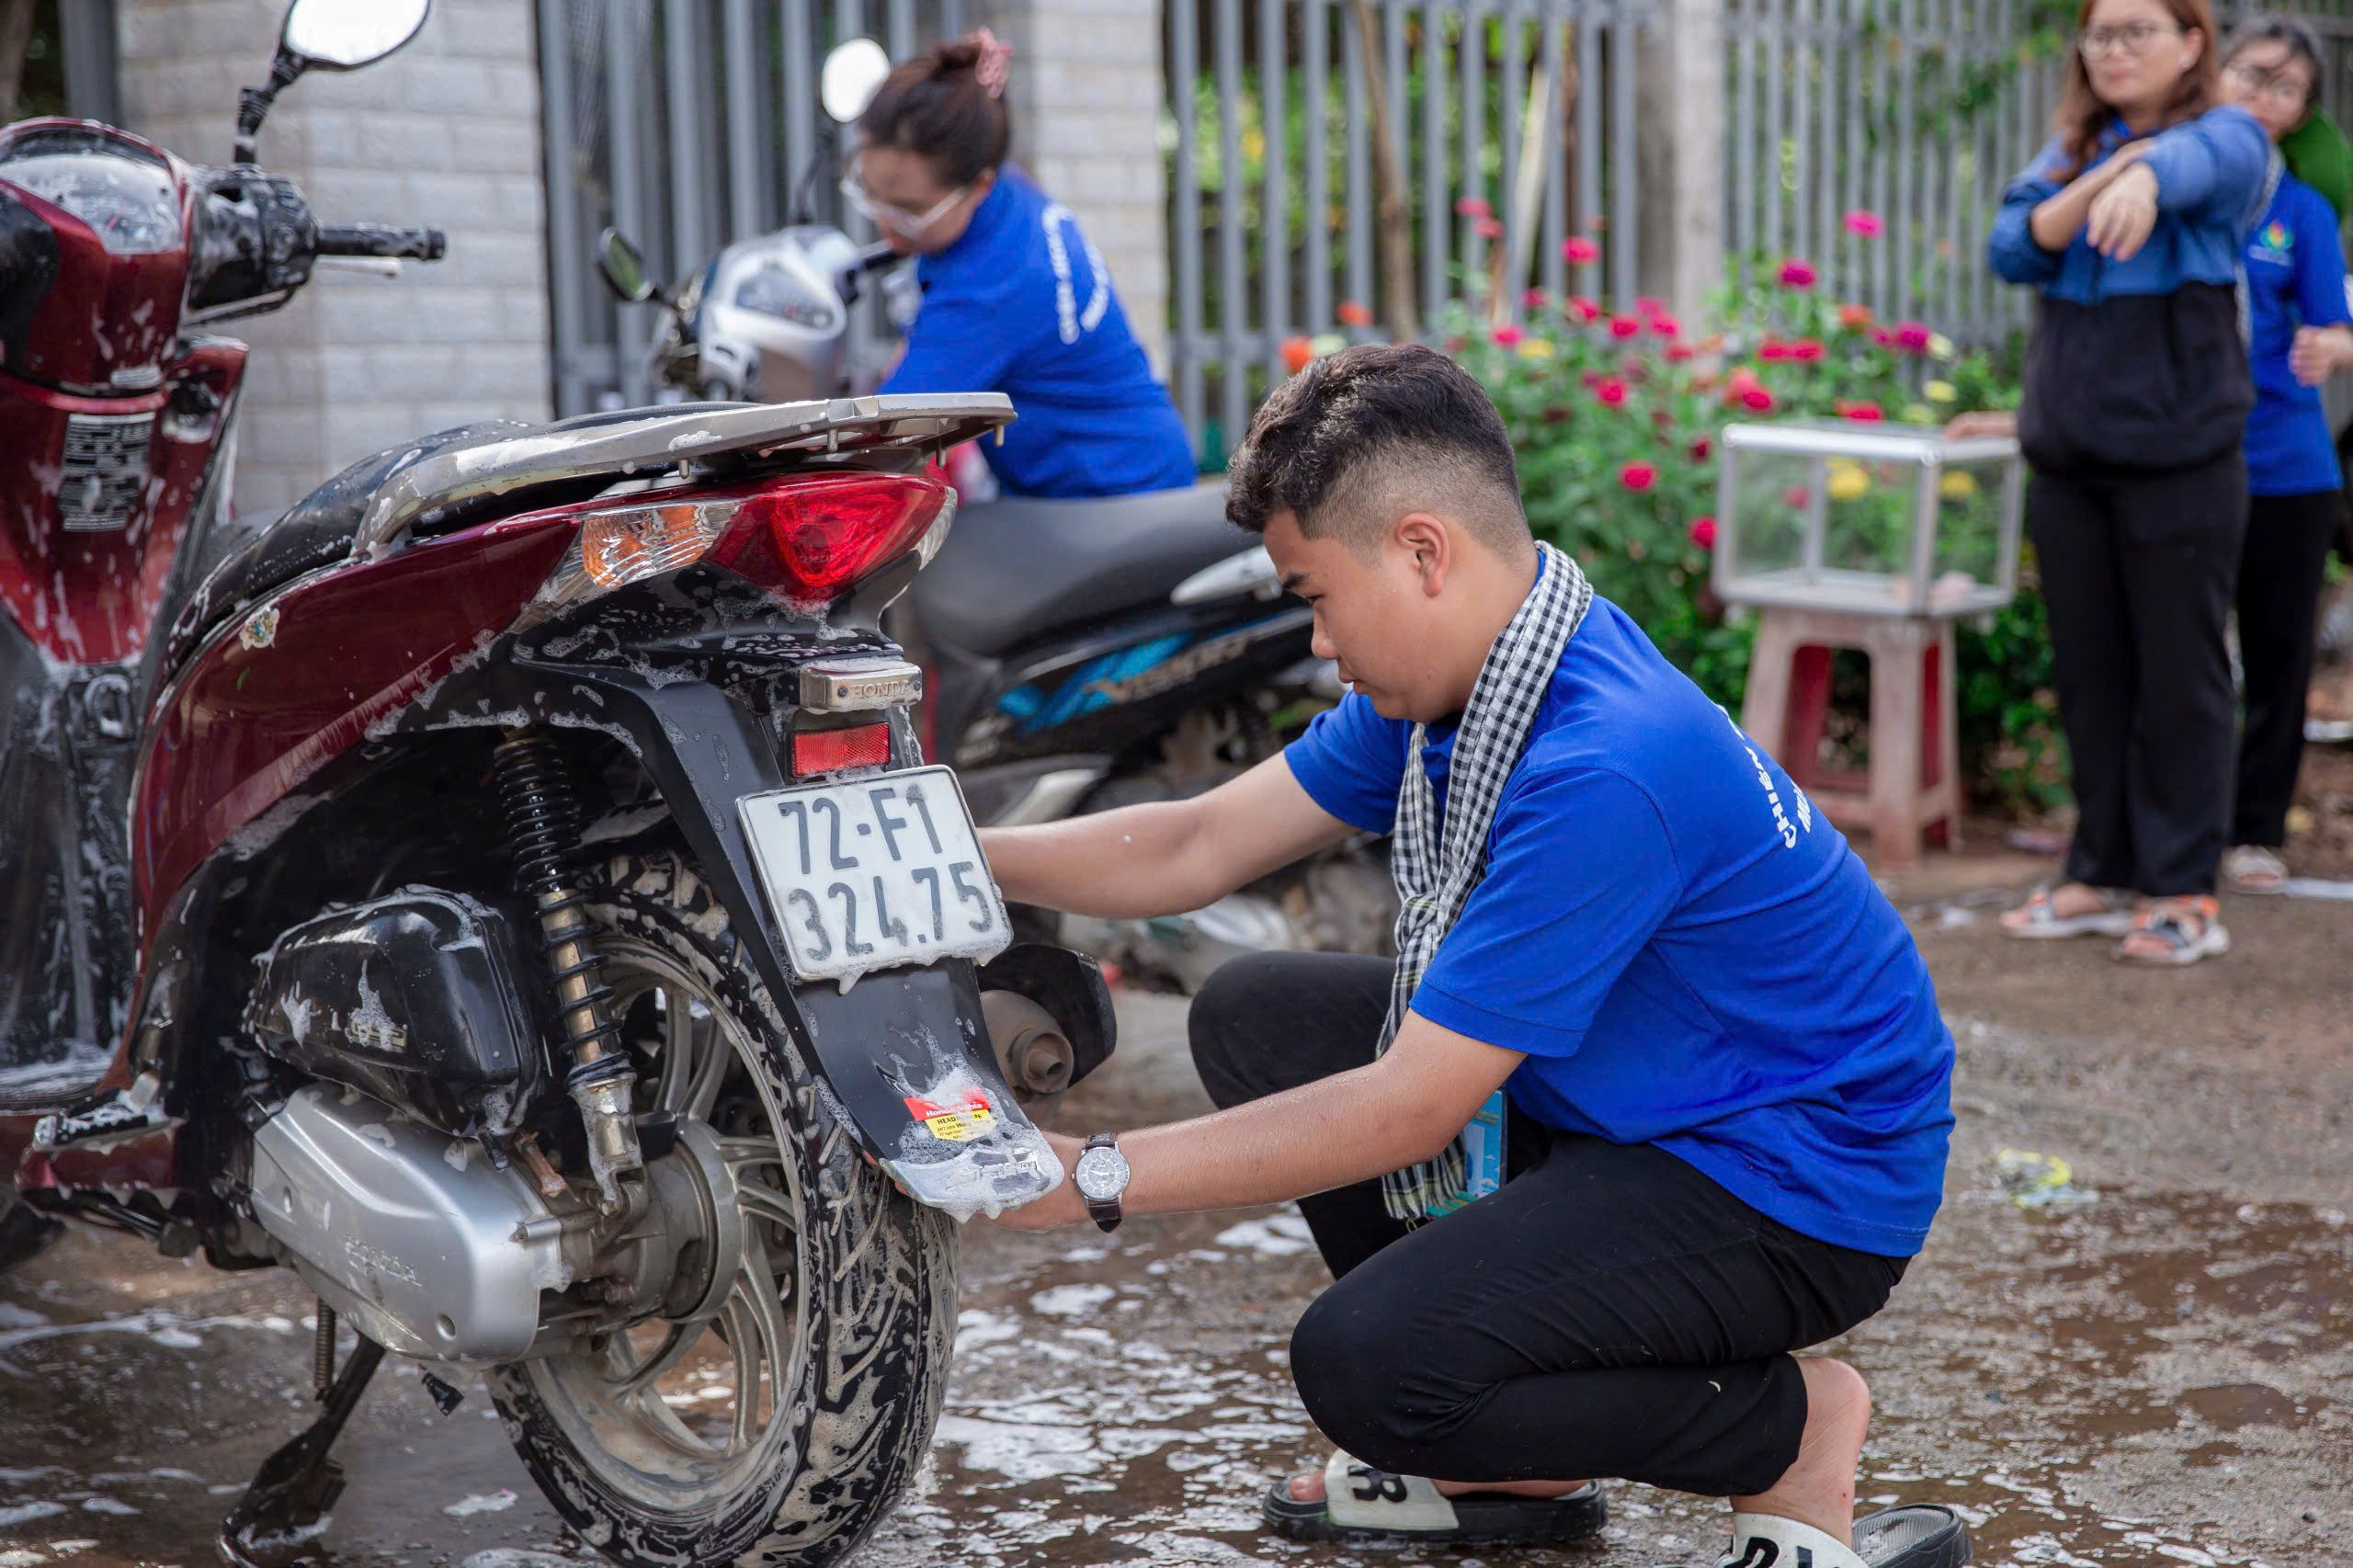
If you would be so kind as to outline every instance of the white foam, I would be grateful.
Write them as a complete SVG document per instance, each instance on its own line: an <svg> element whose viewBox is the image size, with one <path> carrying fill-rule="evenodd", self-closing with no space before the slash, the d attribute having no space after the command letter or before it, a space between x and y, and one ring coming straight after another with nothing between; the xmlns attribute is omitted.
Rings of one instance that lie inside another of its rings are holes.
<svg viewBox="0 0 2353 1568"><path fill-rule="evenodd" d="M1304 1220L1295 1213L1282 1213L1238 1223L1219 1233L1214 1239L1217 1245L1237 1250L1245 1250L1270 1256L1297 1256L1314 1250L1313 1234Z"/></svg>
<svg viewBox="0 0 2353 1568"><path fill-rule="evenodd" d="M512 1507L517 1500L517 1494L510 1489L502 1488L497 1493L470 1495L441 1509L445 1515L460 1517L479 1514L504 1511Z"/></svg>
<svg viewBox="0 0 2353 1568"><path fill-rule="evenodd" d="M1031 1296L1029 1304L1032 1311L1043 1315L1057 1316L1075 1316L1085 1314L1110 1301L1117 1293L1111 1286L1099 1284L1070 1284L1052 1288Z"/></svg>

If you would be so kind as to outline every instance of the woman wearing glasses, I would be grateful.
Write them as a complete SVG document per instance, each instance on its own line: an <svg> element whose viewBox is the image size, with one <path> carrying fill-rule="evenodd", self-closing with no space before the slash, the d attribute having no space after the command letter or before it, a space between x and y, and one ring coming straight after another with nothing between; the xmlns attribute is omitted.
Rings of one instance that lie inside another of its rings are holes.
<svg viewBox="0 0 2353 1568"><path fill-rule="evenodd" d="M846 197L896 251L916 256L923 298L900 361L881 392L1004 392L1018 415L1001 442L982 448L1003 490L1014 495L1071 497L1110 495L1191 485L1197 472L1187 431L1131 330L1099 253L1084 238L1072 213L1006 162L1011 128L1003 96L1011 50L984 30L936 47L895 68L858 119L860 146L842 184Z"/></svg>
<svg viewBox="0 0 2353 1568"><path fill-rule="evenodd" d="M2232 787L2234 699L2224 633L2248 511L2242 434L2255 398L2236 289L2241 256L2265 203L2270 142L2251 114L2223 101L2208 0L2093 0L2083 6L2055 137L2006 191L1988 246L1999 275L2040 290L2028 350L2018 435L2032 474L2027 505L2052 641L2055 679L2080 812L2063 881L2003 918L2018 937L2120 936L2120 959L2175 966L2228 950L2212 894L2223 849Z"/></svg>
<svg viewBox="0 0 2353 1568"><path fill-rule="evenodd" d="M2304 22L2281 17L2249 21L2233 38L2222 74L2226 94L2254 115L2284 153L2286 167L2245 252L2256 403L2245 434L2251 504L2236 591L2245 713L2224 881L2241 892L2280 892L2287 871L2279 858L2302 756L2307 689L2313 668L2317 599L2342 501L2342 475L2317 387L2353 363L2339 224L2347 197L2345 141L2313 103L2322 68L2318 40Z"/></svg>

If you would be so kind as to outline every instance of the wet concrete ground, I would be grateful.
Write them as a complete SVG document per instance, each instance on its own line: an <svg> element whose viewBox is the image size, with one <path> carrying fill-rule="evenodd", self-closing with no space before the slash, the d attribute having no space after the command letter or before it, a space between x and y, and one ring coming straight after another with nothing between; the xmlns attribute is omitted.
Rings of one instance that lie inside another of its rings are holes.
<svg viewBox="0 0 2353 1568"><path fill-rule="evenodd" d="M2119 971L2094 943L2025 950L1993 935L1984 882L2031 871L1986 861L1932 869L1890 889L1915 921L1961 1047L1949 1206L1889 1310L1844 1342L1880 1401L1861 1490L1867 1501L1949 1501L1969 1516L1982 1564L2234 1564L2335 1568L2353 1561L2353 1042L2341 1004L2353 908L2233 903L2240 955L2180 975ZM1296 1217L1277 1212L1133 1221L1111 1239L1086 1230L1024 1237L968 1226L959 1362L931 1471L859 1561L875 1568L1114 1563L1413 1563L1419 1555L1298 1548L1256 1532L1256 1498L1273 1475L1322 1460L1286 1376L1287 1331L1324 1278ZM0 1568L210 1563L212 1529L261 1457L309 1418L307 1299L278 1274L230 1277L161 1259L133 1243L82 1235L0 1283ZM405 1368L382 1374L339 1450L352 1481L315 1562L513 1568L594 1560L537 1496L479 1392L444 1420ZM1123 1126L1200 1109L1173 999L1127 995L1121 1057L1066 1108L1074 1126ZM1609 1540L1582 1553L1430 1554L1457 1567L1556 1561L1611 1568L1714 1563L1719 1506L1617 1485ZM2097 1202L2028 1213L2000 1197L1991 1166L2004 1145L2064 1155Z"/></svg>

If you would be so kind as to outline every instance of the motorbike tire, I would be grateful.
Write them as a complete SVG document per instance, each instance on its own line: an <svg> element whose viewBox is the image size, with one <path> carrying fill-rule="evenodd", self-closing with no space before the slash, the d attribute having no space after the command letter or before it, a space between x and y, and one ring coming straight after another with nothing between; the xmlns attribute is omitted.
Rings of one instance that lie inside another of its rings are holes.
<svg viewBox="0 0 2353 1568"><path fill-rule="evenodd" d="M651 950L692 975L755 1045L766 1085L760 1098L791 1125L776 1127L783 1173L801 1199L797 1244L800 1357L792 1376L772 1376L772 1404L786 1433L774 1467L722 1494L684 1497L677 1507L654 1508L609 1476L636 1480L612 1451L583 1451L597 1437L549 1361L524 1361L496 1369L487 1379L511 1442L551 1503L586 1541L628 1568L710 1568L741 1561L793 1568L824 1568L848 1555L890 1512L926 1455L944 1396L958 1311L956 1231L946 1215L914 1203L862 1156L851 1134L831 1116L711 888L683 856L659 850L619 853L581 873L588 915L606 935L608 983L614 983L614 949Z"/></svg>

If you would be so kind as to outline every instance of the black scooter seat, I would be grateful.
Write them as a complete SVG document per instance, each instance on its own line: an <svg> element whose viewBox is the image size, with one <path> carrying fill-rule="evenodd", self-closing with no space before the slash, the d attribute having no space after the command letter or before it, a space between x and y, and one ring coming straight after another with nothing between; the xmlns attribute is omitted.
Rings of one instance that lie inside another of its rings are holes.
<svg viewBox="0 0 2353 1568"><path fill-rule="evenodd" d="M925 636L970 653L993 655L1078 621L1107 617L1165 597L1193 573L1253 547L1257 540L1225 519L1223 485L1215 483L1112 498L1003 500L960 513L938 558L918 576L909 598Z"/></svg>

